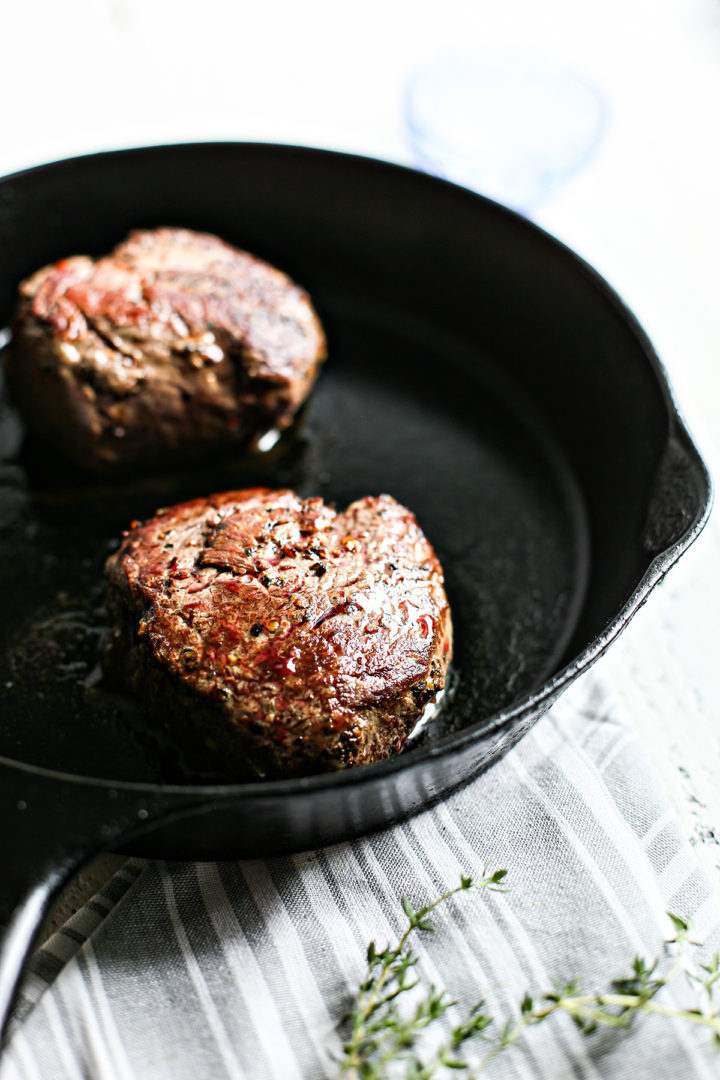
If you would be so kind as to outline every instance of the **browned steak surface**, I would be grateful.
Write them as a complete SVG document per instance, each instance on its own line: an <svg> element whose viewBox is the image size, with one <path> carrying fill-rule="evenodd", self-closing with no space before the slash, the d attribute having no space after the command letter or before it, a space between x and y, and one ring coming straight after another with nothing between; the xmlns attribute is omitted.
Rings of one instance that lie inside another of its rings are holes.
<svg viewBox="0 0 720 1080"><path fill-rule="evenodd" d="M134 232L109 255L96 260L83 256L71 257L40 270L22 284L8 369L9 387L30 426L83 466L99 469L187 458L288 423L308 395L325 355L325 337L307 294L278 269L211 236L173 227Z"/></svg>
<svg viewBox="0 0 720 1080"><path fill-rule="evenodd" d="M441 566L412 514L388 495L358 499L340 514L317 498L303 500L289 490L255 489L229 492L180 504L133 528L107 564L115 631L108 653L110 668L120 666L131 686L145 698L151 713L203 768L211 761L227 774L241 775L248 767L262 776L298 775L378 761L401 749L426 705L443 686L452 648L452 627Z"/></svg>

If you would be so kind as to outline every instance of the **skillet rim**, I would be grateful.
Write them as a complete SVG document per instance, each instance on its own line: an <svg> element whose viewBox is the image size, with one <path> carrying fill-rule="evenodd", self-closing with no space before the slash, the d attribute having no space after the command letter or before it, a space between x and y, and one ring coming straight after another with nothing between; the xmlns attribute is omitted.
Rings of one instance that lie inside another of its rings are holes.
<svg viewBox="0 0 720 1080"><path fill-rule="evenodd" d="M469 744L507 727L529 715L543 712L567 686L586 671L611 646L671 567L695 541L708 520L713 505L713 487L709 472L680 414L665 367L639 321L604 277L568 245L512 209L458 184L408 166L364 155L303 145L254 141L215 141L210 140L142 145L71 156L37 164L0 177L0 186L49 169L78 165L86 161L143 153L183 151L281 151L293 156L330 160L340 159L358 167L398 173L410 182L451 189L455 196L472 204L480 200L490 212L509 218L516 228L524 229L572 263L576 271L585 277L631 333L655 377L667 410L668 426L666 448L674 434L682 443L693 469L699 510L682 535L654 556L635 588L615 615L582 651L556 674L508 708L499 711L458 732L445 735L432 747L413 749L376 764L305 777L237 784L163 784L101 778L56 770L0 755L0 764L34 776L89 787L151 795L164 794L207 799L284 797L372 784L432 761L449 760L460 755Z"/></svg>

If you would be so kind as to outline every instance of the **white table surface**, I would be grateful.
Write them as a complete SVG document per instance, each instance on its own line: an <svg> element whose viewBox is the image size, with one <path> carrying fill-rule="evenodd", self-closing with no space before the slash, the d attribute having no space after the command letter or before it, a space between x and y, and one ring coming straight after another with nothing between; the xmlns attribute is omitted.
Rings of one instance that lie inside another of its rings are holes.
<svg viewBox="0 0 720 1080"><path fill-rule="evenodd" d="M611 107L610 127L595 158L536 212L536 220L587 258L614 286L642 321L665 363L687 422L714 474L720 476L720 210L720 0L603 0L592 5L571 0L443 0L367 0L359 6L330 0L252 4L236 0L39 0L5 6L0 17L2 39L0 172L84 151L193 139L250 139L320 145L408 162L402 124L401 91L412 71L442 53L498 47L546 54L585 72L604 92ZM716 877L720 856L720 700L717 659L720 636L720 532L712 519L709 527L603 662L621 667L629 652L644 652L645 686L636 686L636 727L701 858Z"/></svg>

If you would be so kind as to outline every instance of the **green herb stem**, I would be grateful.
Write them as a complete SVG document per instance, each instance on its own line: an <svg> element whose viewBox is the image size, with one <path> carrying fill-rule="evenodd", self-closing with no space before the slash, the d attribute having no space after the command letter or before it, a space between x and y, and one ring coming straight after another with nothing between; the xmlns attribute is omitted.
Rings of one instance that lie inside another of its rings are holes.
<svg viewBox="0 0 720 1080"><path fill-rule="evenodd" d="M340 1066L342 1075L360 1080L379 1080L383 1075L385 1066L412 1047L419 1032L441 1016L453 1003L432 988L409 1021L403 1022L394 1010L394 1001L401 994L414 988L418 980L407 982L405 973L416 964L416 959L406 948L413 931L430 932L434 930L427 917L439 906L458 893L476 888L504 891L502 884L506 871L502 870L489 873L486 867L483 877L477 882L463 875L459 884L415 912L407 897L402 896L402 905L409 923L394 948L378 953L372 942L368 950L368 968L350 1017L351 1027L349 1037L344 1044ZM424 1080L430 1080L439 1066L440 1062L415 1073Z"/></svg>
<svg viewBox="0 0 720 1080"><path fill-rule="evenodd" d="M504 891L505 869L489 873L487 868L478 882L463 876L459 885L416 911L405 896L400 899L409 922L395 947L378 952L373 942L368 946L368 969L349 1017L350 1031L339 1062L341 1074L354 1080L385 1080L388 1068L405 1064L405 1080L434 1080L439 1072L477 1076L500 1054L517 1043L530 1028L561 1012L570 1016L585 1036L602 1026L625 1029L641 1014L682 1021L708 1030L716 1047L720 1049L720 1006L716 994L720 985L720 955L716 952L708 963L692 962L687 947L701 944L690 939L691 925L678 916L668 913L677 935L664 943L676 961L663 978L659 959L651 963L635 955L629 975L611 982L609 991L584 994L575 979L535 1000L527 993L519 1004L518 1016L507 1020L492 1036L486 1033L494 1021L479 1001L431 1060L423 1060L415 1051L421 1032L443 1016L455 1002L431 985L420 997L413 1012L401 1014L396 1000L421 982L408 974L418 960L407 948L412 932L433 932L427 916L457 893L475 888ZM659 992L683 973L698 993L698 1009L681 1009L655 1000ZM465 1043L476 1038L484 1039L490 1048L477 1066L471 1066L460 1056Z"/></svg>
<svg viewBox="0 0 720 1080"><path fill-rule="evenodd" d="M537 1012L537 1020L542 1019L558 1009L574 1014L581 1015L601 1023L612 1023L613 1019L620 1021L622 1026L623 1016L613 1016L601 1010L605 1007L618 1007L628 1010L680 1020L693 1024L706 1027L712 1031L720 1034L720 1016L688 1010L679 1009L653 1000L649 1001L639 996L616 994L599 994L561 1000L546 1010Z"/></svg>

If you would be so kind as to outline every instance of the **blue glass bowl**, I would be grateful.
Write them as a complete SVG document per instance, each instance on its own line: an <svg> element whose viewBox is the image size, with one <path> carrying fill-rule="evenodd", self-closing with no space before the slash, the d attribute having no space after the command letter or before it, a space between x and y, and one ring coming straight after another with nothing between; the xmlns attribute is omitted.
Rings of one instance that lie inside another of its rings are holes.
<svg viewBox="0 0 720 1080"><path fill-rule="evenodd" d="M407 86L404 121L417 167L468 187L526 214L591 157L599 144L607 121L607 106L600 92L583 77L549 59L521 54L477 53L442 57L418 71Z"/></svg>

